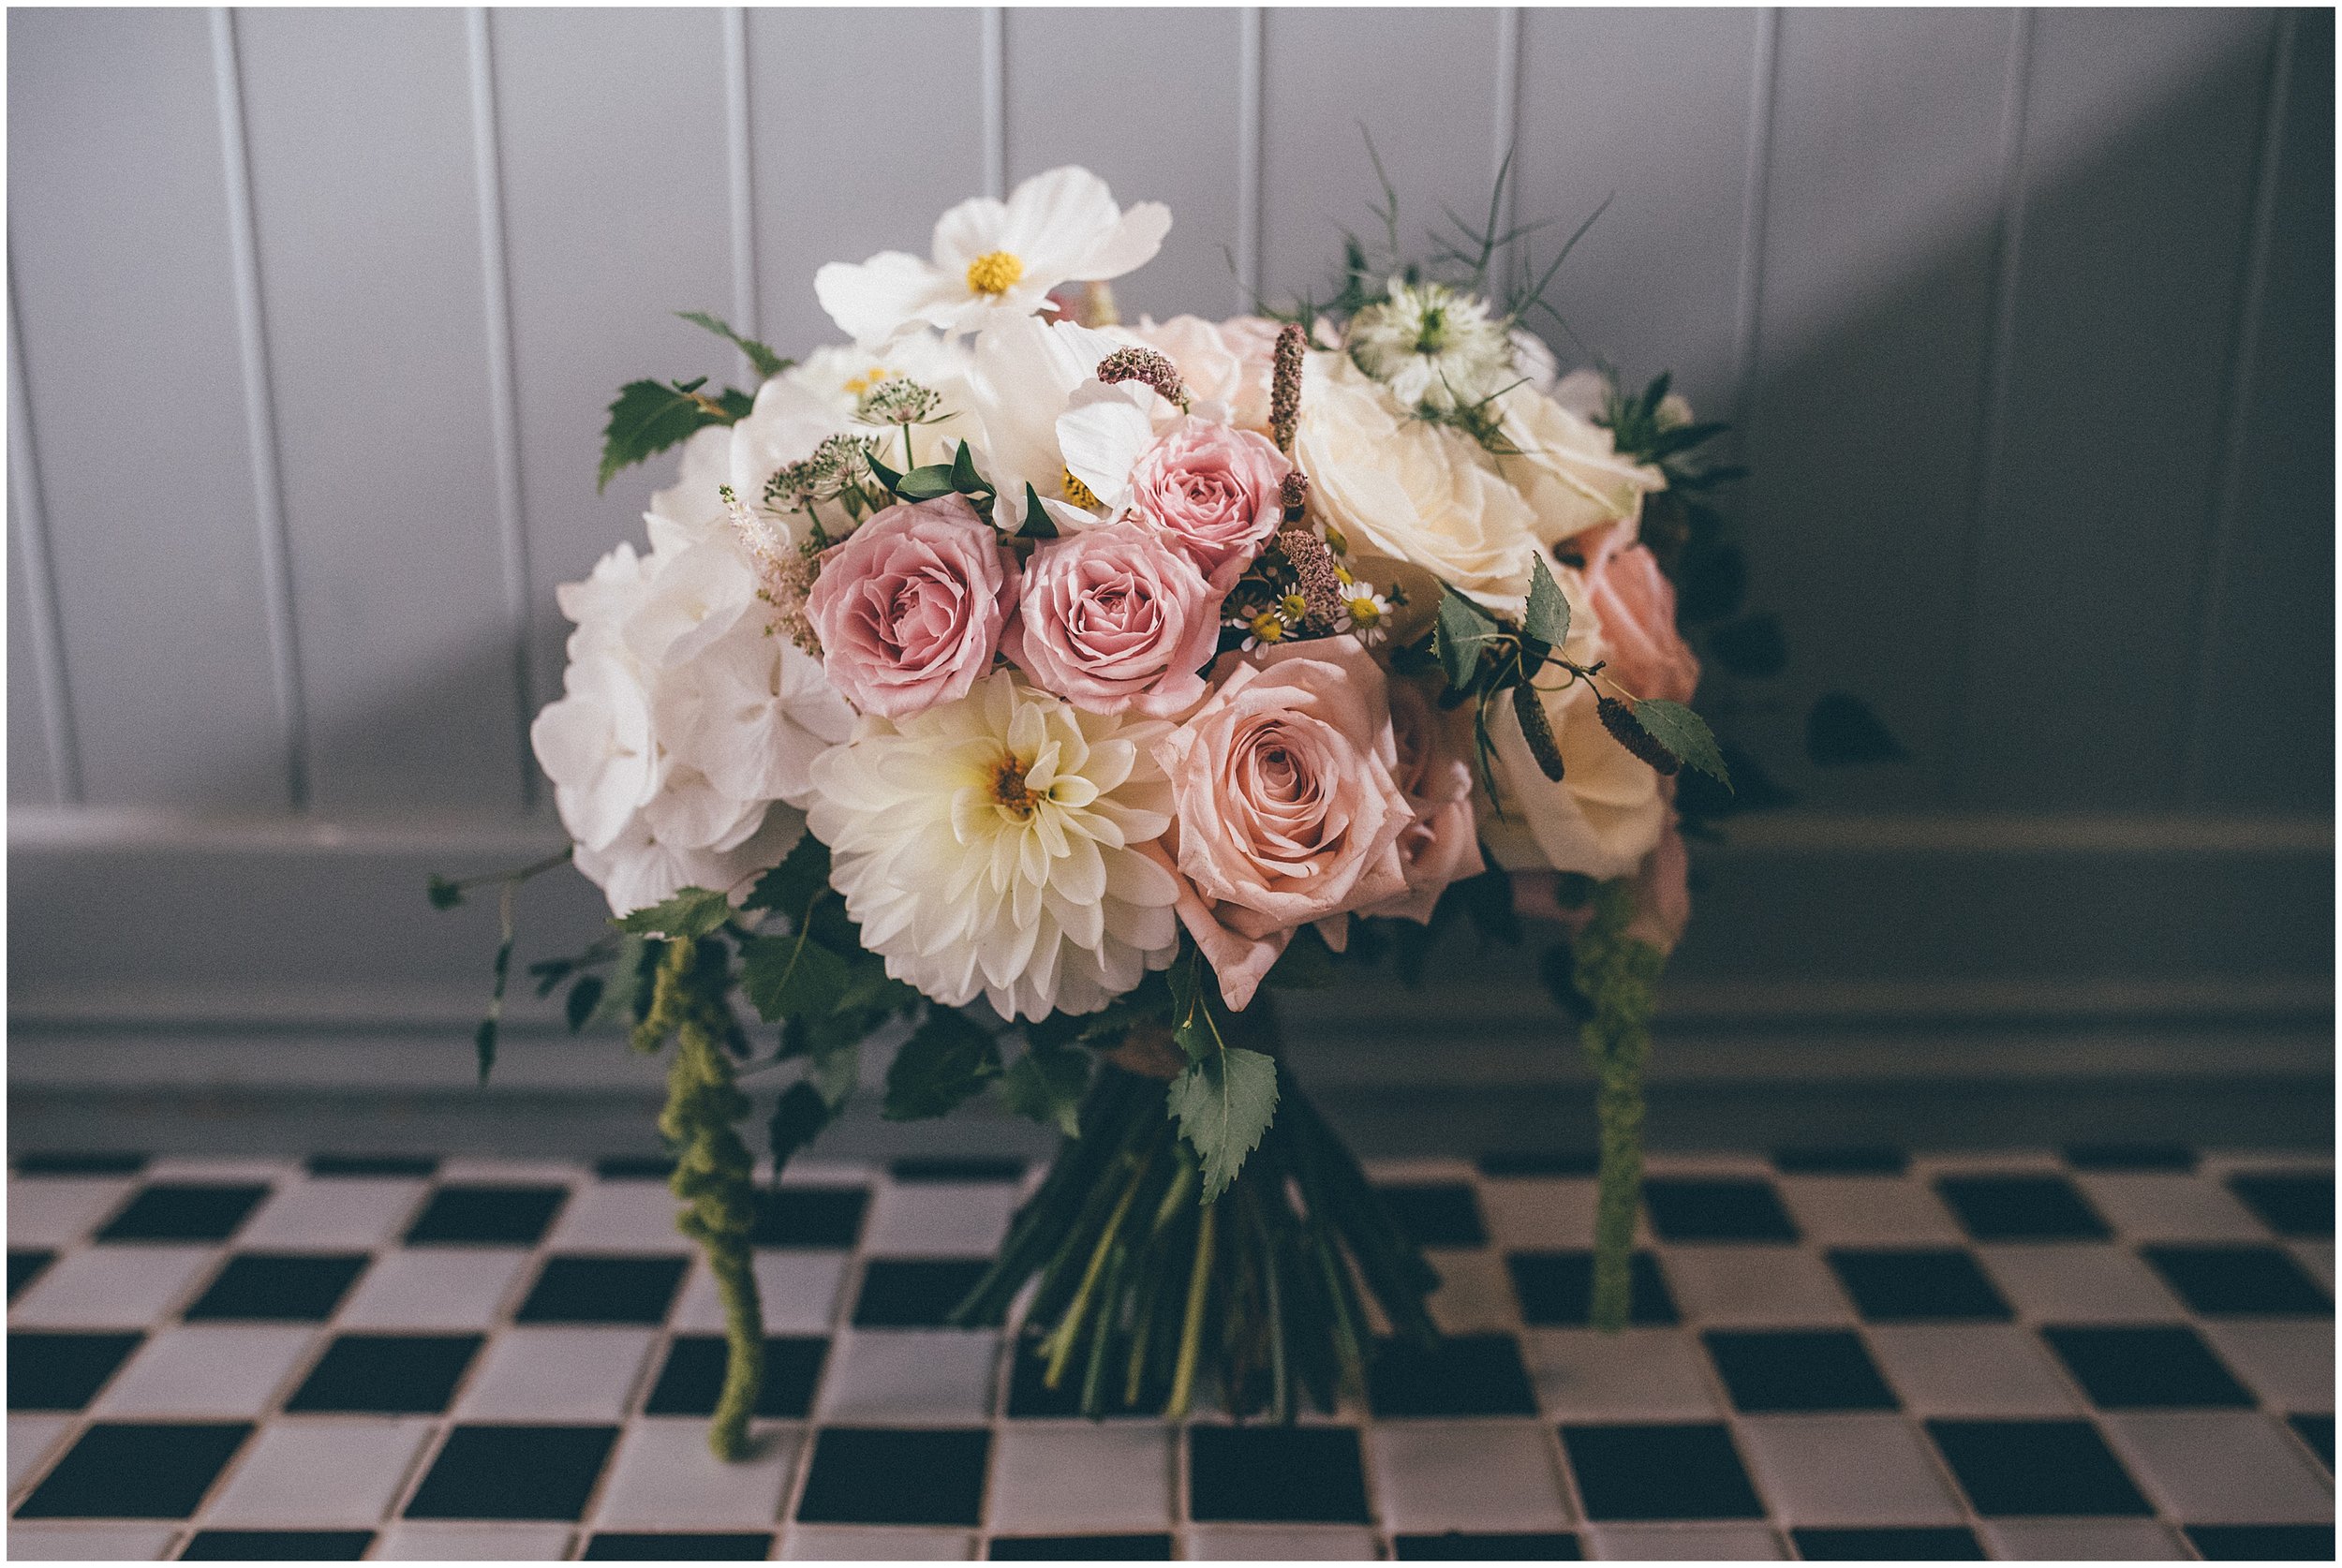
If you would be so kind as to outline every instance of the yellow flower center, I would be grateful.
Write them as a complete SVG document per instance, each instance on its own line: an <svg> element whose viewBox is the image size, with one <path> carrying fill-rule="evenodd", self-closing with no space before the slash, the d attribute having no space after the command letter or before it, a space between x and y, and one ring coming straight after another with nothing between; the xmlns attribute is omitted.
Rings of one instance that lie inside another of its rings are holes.
<svg viewBox="0 0 2342 1568"><path fill-rule="evenodd" d="M1275 610L1268 610L1256 614L1249 624L1251 634L1262 643L1273 643L1282 641L1285 633L1284 624Z"/></svg>
<svg viewBox="0 0 2342 1568"><path fill-rule="evenodd" d="M995 296L1004 293L1020 280L1024 273L1024 266L1019 257L1010 251L992 251L978 257L969 264L965 279L972 292Z"/></svg>
<svg viewBox="0 0 2342 1568"><path fill-rule="evenodd" d="M1098 497L1068 467L1061 471L1061 490L1064 498L1075 506L1087 509L1094 509L1100 505Z"/></svg>
<svg viewBox="0 0 2342 1568"><path fill-rule="evenodd" d="M867 374L848 378L843 384L846 391L858 398L890 377L890 372L884 365L872 367Z"/></svg>
<svg viewBox="0 0 2342 1568"><path fill-rule="evenodd" d="M996 764L992 791L997 804L1020 819L1030 819L1037 799L1027 788L1025 767L1013 753L1004 757Z"/></svg>
<svg viewBox="0 0 2342 1568"><path fill-rule="evenodd" d="M1383 614L1372 599L1357 598L1350 600L1347 607L1350 617L1354 625L1361 629L1371 628L1378 624Z"/></svg>
<svg viewBox="0 0 2342 1568"><path fill-rule="evenodd" d="M1307 616L1309 607L1307 598L1297 591L1285 594L1279 602L1279 607L1285 620L1297 621Z"/></svg>
<svg viewBox="0 0 2342 1568"><path fill-rule="evenodd" d="M1336 525L1329 522L1325 525L1325 538L1329 549L1336 555L1348 555L1348 547L1346 538Z"/></svg>

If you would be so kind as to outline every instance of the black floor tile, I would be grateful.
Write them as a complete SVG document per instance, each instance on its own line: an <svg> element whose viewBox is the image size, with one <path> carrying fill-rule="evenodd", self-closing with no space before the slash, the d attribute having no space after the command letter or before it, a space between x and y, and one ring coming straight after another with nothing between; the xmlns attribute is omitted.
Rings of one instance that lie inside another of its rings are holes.
<svg viewBox="0 0 2342 1568"><path fill-rule="evenodd" d="M2074 1240L2105 1240L2112 1233L2072 1183L2062 1176L2030 1173L1939 1177L1935 1189L1953 1210L1971 1238L1979 1241Z"/></svg>
<svg viewBox="0 0 2342 1568"><path fill-rule="evenodd" d="M1773 1162L1779 1173L1790 1175L1902 1176L1908 1168L1908 1156L1903 1151L1891 1147L1827 1147L1786 1148L1774 1151Z"/></svg>
<svg viewBox="0 0 2342 1568"><path fill-rule="evenodd" d="M1585 1326L1589 1321L1593 1258L1591 1251L1514 1252L1505 1257L1525 1324L1534 1326ZM1653 1254L1638 1251L1630 1258L1630 1322L1638 1325L1668 1325L1677 1324L1680 1316Z"/></svg>
<svg viewBox="0 0 2342 1568"><path fill-rule="evenodd" d="M285 1408L293 1413L354 1413L388 1414L435 1414L444 1412L482 1341L480 1335L344 1335L336 1337Z"/></svg>
<svg viewBox="0 0 2342 1568"><path fill-rule="evenodd" d="M1974 1534L1964 1527L1855 1528L1801 1528L1790 1531L1801 1559L1812 1561L1982 1561L1987 1557Z"/></svg>
<svg viewBox="0 0 2342 1568"><path fill-rule="evenodd" d="M1025 1162L1015 1159L971 1156L939 1156L935 1157L909 1157L894 1161L889 1168L893 1179L899 1184L968 1183L1013 1184L1022 1179L1027 1168Z"/></svg>
<svg viewBox="0 0 2342 1568"><path fill-rule="evenodd" d="M1987 1516L2147 1516L2152 1511L2094 1427L2086 1421L1973 1421L1934 1420L1925 1426L1978 1513Z"/></svg>
<svg viewBox="0 0 2342 1568"><path fill-rule="evenodd" d="M1593 1150L1550 1150L1547 1151L1500 1151L1484 1154L1476 1163L1481 1174L1488 1177L1588 1177L1598 1174L1599 1155Z"/></svg>
<svg viewBox="0 0 2342 1568"><path fill-rule="evenodd" d="M2185 1531L2202 1558L2208 1561L2334 1561L2335 1554L2335 1530L2332 1524L2303 1524L2295 1525L2202 1525L2186 1527Z"/></svg>
<svg viewBox="0 0 2342 1568"><path fill-rule="evenodd" d="M1900 1408L1856 1334L1849 1330L1709 1331L1702 1338L1737 1409L1745 1413L1828 1411L1886 1411Z"/></svg>
<svg viewBox="0 0 2342 1568"><path fill-rule="evenodd" d="M671 1156L651 1155L647 1156L611 1156L598 1160L594 1166L596 1176L603 1181L667 1180L675 1169L676 1161Z"/></svg>
<svg viewBox="0 0 2342 1568"><path fill-rule="evenodd" d="M97 1424L88 1428L16 1513L18 1518L87 1517L178 1519L188 1516L253 1427L247 1423L211 1424Z"/></svg>
<svg viewBox="0 0 2342 1568"><path fill-rule="evenodd" d="M441 1162L437 1157L390 1154L319 1154L309 1157L305 1167L309 1176L322 1178L341 1178L427 1177L435 1176Z"/></svg>
<svg viewBox="0 0 2342 1568"><path fill-rule="evenodd" d="M1566 1425L1561 1428L1563 1442L1589 1518L1596 1520L1760 1519L1763 1511L1724 1425Z"/></svg>
<svg viewBox="0 0 2342 1568"><path fill-rule="evenodd" d="M2279 1235L2297 1239L2330 1238L2335 1233L2335 1177L2332 1172L2305 1171L2295 1173L2278 1172L2246 1173L2231 1176L2229 1184L2232 1191Z"/></svg>
<svg viewBox="0 0 2342 1568"><path fill-rule="evenodd" d="M756 1222L751 1236L752 1245L762 1248L849 1249L859 1239L868 1202L868 1190L862 1187L785 1187L759 1191L755 1200Z"/></svg>
<svg viewBox="0 0 2342 1568"><path fill-rule="evenodd" d="M949 1313L969 1294L989 1266L986 1259L874 1259L867 1262L852 1320L857 1327L897 1327L944 1326Z"/></svg>
<svg viewBox="0 0 2342 1568"><path fill-rule="evenodd" d="M768 1557L773 1540L770 1532L602 1532L592 1535L581 1556L582 1561L761 1561Z"/></svg>
<svg viewBox="0 0 2342 1568"><path fill-rule="evenodd" d="M2077 1170L2111 1173L2185 1173L2193 1171L2198 1163L2195 1150L2184 1145L2146 1144L2092 1144L2069 1146L2064 1151L2068 1164Z"/></svg>
<svg viewBox="0 0 2342 1568"><path fill-rule="evenodd" d="M712 1416L720 1394L728 1354L725 1340L717 1335L676 1336L645 1406L645 1415ZM829 1342L820 1337L775 1337L764 1339L765 1366L755 1413L760 1417L795 1419L808 1417Z"/></svg>
<svg viewBox="0 0 2342 1568"><path fill-rule="evenodd" d="M410 1518L574 1520L580 1516L618 1433L613 1426L455 1426L404 1514Z"/></svg>
<svg viewBox="0 0 2342 1568"><path fill-rule="evenodd" d="M329 1318L371 1260L366 1254L334 1255L251 1253L233 1255L200 1298L185 1310L189 1321L230 1319L320 1322Z"/></svg>
<svg viewBox="0 0 2342 1568"><path fill-rule="evenodd" d="M470 1243L530 1246L540 1241L568 1198L568 1189L557 1186L441 1186L409 1227L404 1239L408 1245Z"/></svg>
<svg viewBox="0 0 2342 1568"><path fill-rule="evenodd" d="M2335 1416L2331 1413L2320 1414L2294 1414L2288 1417L2289 1424L2313 1450L2331 1474L2335 1467Z"/></svg>
<svg viewBox="0 0 2342 1568"><path fill-rule="evenodd" d="M2275 1247L2239 1246L2220 1247L2150 1246L2141 1250L2146 1259L2193 1310L2209 1315L2249 1314L2328 1315L2333 1311L2333 1300L2290 1254Z"/></svg>
<svg viewBox="0 0 2342 1568"><path fill-rule="evenodd" d="M974 1527L979 1523L989 1441L987 1430L874 1429L831 1427L819 1430L796 1516L798 1522Z"/></svg>
<svg viewBox="0 0 2342 1568"><path fill-rule="evenodd" d="M372 1532L364 1531L257 1531L208 1530L198 1532L179 1555L181 1561L360 1561L374 1541Z"/></svg>
<svg viewBox="0 0 2342 1568"><path fill-rule="evenodd" d="M10 1411L78 1411L86 1407L119 1366L143 1340L139 1333L52 1333L11 1332L7 1338L7 1404Z"/></svg>
<svg viewBox="0 0 2342 1568"><path fill-rule="evenodd" d="M1472 1187L1464 1183L1447 1184L1412 1184L1383 1186L1376 1191L1401 1232L1420 1247L1476 1247L1486 1245L1488 1239Z"/></svg>
<svg viewBox="0 0 2342 1568"><path fill-rule="evenodd" d="M1144 1534L993 1537L986 1556L997 1561L1154 1561L1171 1559L1171 1540L1168 1533Z"/></svg>
<svg viewBox="0 0 2342 1568"><path fill-rule="evenodd" d="M1394 1559L1401 1561L1575 1561L1582 1556L1577 1537L1566 1533L1493 1533L1451 1531L1441 1534L1397 1535L1393 1538Z"/></svg>
<svg viewBox="0 0 2342 1568"><path fill-rule="evenodd" d="M224 1241L230 1237L270 1190L266 1185L166 1184L144 1187L96 1237L100 1241L156 1240L188 1241Z"/></svg>
<svg viewBox="0 0 2342 1568"><path fill-rule="evenodd" d="M1654 1178L1644 1182L1643 1203L1655 1235L1668 1241L1796 1241L1800 1235L1770 1182L1755 1179Z"/></svg>
<svg viewBox="0 0 2342 1568"><path fill-rule="evenodd" d="M55 1253L49 1250L10 1250L7 1254L7 1298L11 1302L54 1261Z"/></svg>
<svg viewBox="0 0 2342 1568"><path fill-rule="evenodd" d="M151 1157L140 1152L77 1152L60 1151L18 1154L13 1163L17 1173L23 1176L123 1176L135 1175L144 1170Z"/></svg>
<svg viewBox="0 0 2342 1568"><path fill-rule="evenodd" d="M2099 1409L2113 1410L2169 1407L2218 1408L2250 1407L2254 1401L2191 1328L2179 1325L2148 1326L2051 1326L2041 1333Z"/></svg>
<svg viewBox="0 0 2342 1568"><path fill-rule="evenodd" d="M1357 1432L1346 1427L1244 1427L1195 1426L1188 1429L1191 1485L1191 1517L1199 1522L1315 1522L1369 1524Z"/></svg>
<svg viewBox="0 0 2342 1568"><path fill-rule="evenodd" d="M605 1257L556 1255L548 1257L514 1319L520 1324L586 1323L658 1325L664 1323L689 1263L685 1256Z"/></svg>
<svg viewBox="0 0 2342 1568"><path fill-rule="evenodd" d="M1368 1368L1369 1401L1373 1415L1396 1417L1537 1415L1537 1408L1517 1339L1506 1333L1445 1336L1430 1350L1405 1339L1380 1340Z"/></svg>
<svg viewBox="0 0 2342 1568"><path fill-rule="evenodd" d="M2009 1307L1969 1252L1953 1249L1896 1250L1831 1250L1827 1259L1866 1322L1940 1321L2007 1321L2012 1316Z"/></svg>

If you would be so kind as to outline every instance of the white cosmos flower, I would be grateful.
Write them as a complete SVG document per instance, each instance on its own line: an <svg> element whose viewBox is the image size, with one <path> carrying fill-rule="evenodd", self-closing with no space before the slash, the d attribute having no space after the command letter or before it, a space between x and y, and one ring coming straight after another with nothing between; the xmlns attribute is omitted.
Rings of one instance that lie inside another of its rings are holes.
<svg viewBox="0 0 2342 1568"><path fill-rule="evenodd" d="M1168 724L1084 713L1001 670L958 700L896 721L865 716L852 739L815 760L809 825L833 852L831 877L869 949L885 956L887 971L946 1005L962 1005L982 992L1003 1017L1095 1012L1177 953L1176 879L1139 848L1161 836L1170 823L1170 787L1149 749Z"/></svg>
<svg viewBox="0 0 2342 1568"><path fill-rule="evenodd" d="M1068 322L1048 323L1024 317L991 325L975 342L967 379L968 399L980 429L981 468L1004 502L997 515L1005 526L1022 519L1026 486L1030 484L1060 533L1086 529L1117 513L1105 509L1127 500L1130 470L1160 424L1178 413L1151 389L1132 381L1108 386L1096 380L1097 364L1127 343L1120 337Z"/></svg>
<svg viewBox="0 0 2342 1568"><path fill-rule="evenodd" d="M1029 316L1043 307L1049 290L1066 282L1107 280L1124 275L1152 259L1171 223L1168 208L1149 201L1120 210L1103 179L1071 165L1036 175L1021 183L1006 202L981 197L946 211L934 227L929 260L900 252L881 252L863 264L833 263L820 269L815 279L818 299L833 319L859 344L879 348L925 325L959 334L1005 317Z"/></svg>

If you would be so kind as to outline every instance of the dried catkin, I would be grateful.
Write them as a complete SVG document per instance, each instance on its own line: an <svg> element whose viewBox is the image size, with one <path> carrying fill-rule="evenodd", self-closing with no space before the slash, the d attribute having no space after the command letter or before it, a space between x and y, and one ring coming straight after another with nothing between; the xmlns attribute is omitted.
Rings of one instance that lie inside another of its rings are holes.
<svg viewBox="0 0 2342 1568"><path fill-rule="evenodd" d="M1602 723L1619 743L1663 776L1672 776L1680 770L1681 761L1643 728L1624 703L1606 696L1598 700L1597 712Z"/></svg>
<svg viewBox="0 0 2342 1568"><path fill-rule="evenodd" d="M1514 707L1530 751L1548 778L1558 783L1564 778L1564 761L1540 697L1530 682L1522 680L1513 686Z"/></svg>

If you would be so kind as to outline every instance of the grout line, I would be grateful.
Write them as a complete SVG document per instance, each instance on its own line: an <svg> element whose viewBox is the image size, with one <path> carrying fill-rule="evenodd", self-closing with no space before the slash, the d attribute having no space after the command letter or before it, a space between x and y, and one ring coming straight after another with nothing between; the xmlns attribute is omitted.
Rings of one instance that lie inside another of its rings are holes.
<svg viewBox="0 0 2342 1568"><path fill-rule="evenodd" d="M482 248L484 325L499 543L513 693L522 811L532 811L539 803L539 776L529 732L535 695L530 653L530 595L526 521L520 449L509 267L509 241L503 200L491 22L484 7L470 7L466 15L478 219Z"/></svg>
<svg viewBox="0 0 2342 1568"><path fill-rule="evenodd" d="M60 806L78 806L85 799L82 761L72 702L48 518L22 350L23 336L11 264L7 282L9 499L13 530L23 568L22 578L52 790Z"/></svg>
<svg viewBox="0 0 2342 1568"><path fill-rule="evenodd" d="M1506 7L1496 9L1495 72L1492 98L1494 111L1491 182L1513 162L1501 192L1492 232L1502 235L1513 227L1519 185L1517 158L1520 144L1520 116L1523 50L1523 15L1519 7ZM1486 289L1493 298L1500 290L1508 295L1515 280L1518 242L1506 242L1494 260Z"/></svg>
<svg viewBox="0 0 2342 1568"><path fill-rule="evenodd" d="M1253 313L1263 294L1264 107L1265 18L1262 7L1240 7L1238 11L1237 230L1233 256L1239 312Z"/></svg>
<svg viewBox="0 0 2342 1568"><path fill-rule="evenodd" d="M1758 14L1751 70L1752 83L1746 138L1738 288L1735 308L1734 347L1735 406L1730 415L1744 447L1749 427L1759 351L1771 155L1772 143L1781 9L1771 6Z"/></svg>
<svg viewBox="0 0 2342 1568"><path fill-rule="evenodd" d="M1005 7L994 6L981 8L978 72L981 85L982 173L985 195L998 201L1006 196L1007 141L1005 22Z"/></svg>
<svg viewBox="0 0 2342 1568"><path fill-rule="evenodd" d="M310 804L309 758L290 555L263 304L251 169L233 15L227 7L215 7L209 14L217 113L225 173L227 212L263 591L288 804L293 812L305 811Z"/></svg>
<svg viewBox="0 0 2342 1568"><path fill-rule="evenodd" d="M757 262L751 95L746 9L735 5L723 11L734 294L731 323L746 337L761 338ZM734 351L743 374L754 377L745 352Z"/></svg>

